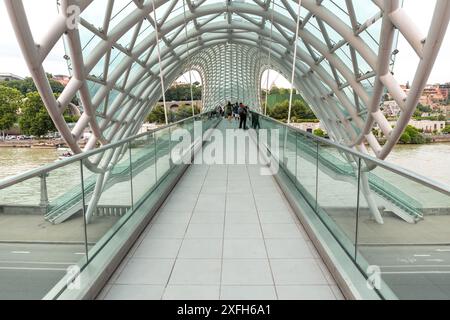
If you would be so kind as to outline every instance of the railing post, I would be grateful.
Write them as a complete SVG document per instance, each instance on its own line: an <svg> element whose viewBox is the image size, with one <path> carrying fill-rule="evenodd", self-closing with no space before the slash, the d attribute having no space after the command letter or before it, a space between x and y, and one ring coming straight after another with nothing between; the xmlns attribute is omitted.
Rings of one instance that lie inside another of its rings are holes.
<svg viewBox="0 0 450 320"><path fill-rule="evenodd" d="M48 173L44 173L40 175L40 203L39 205L42 209L47 210L49 204L48 193L46 178L47 178L49 174Z"/></svg>
<svg viewBox="0 0 450 320"><path fill-rule="evenodd" d="M355 247L354 258L355 262L357 261L358 247L359 227L360 204L361 181L361 158L358 158L358 167L357 180L358 178L357 185L357 202L356 213L355 240Z"/></svg>
<svg viewBox="0 0 450 320"><path fill-rule="evenodd" d="M130 192L131 202L131 206L132 212L134 209L134 199L133 180L133 166L132 157L131 146L131 142L129 142L128 148L129 152L129 156L130 176Z"/></svg>

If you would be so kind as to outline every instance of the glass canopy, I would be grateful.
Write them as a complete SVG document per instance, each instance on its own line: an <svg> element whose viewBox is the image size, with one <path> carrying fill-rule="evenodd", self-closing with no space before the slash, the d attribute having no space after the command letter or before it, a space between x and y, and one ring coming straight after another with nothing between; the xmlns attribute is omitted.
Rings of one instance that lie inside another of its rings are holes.
<svg viewBox="0 0 450 320"><path fill-rule="evenodd" d="M57 4L61 19L67 19L78 13L79 21L77 28L70 28L57 21L44 39L49 42L36 45L28 35L32 29L22 28L16 32L23 45L24 53L34 49L38 56L49 52L39 49L53 46L58 36L65 40L71 80L64 93L55 101L48 95L44 101L59 130L75 152L82 152L77 143L83 129L89 126L94 134L86 149L120 140L138 132L145 118L170 84L187 71L194 69L201 73L204 93L203 109L208 110L226 102L240 100L258 111L261 106L261 74L268 69L274 69L290 80L293 68L295 74L293 85L309 103L334 140L365 152L367 143L377 156L384 159L396 143L407 124L417 104L417 95L423 88L434 62L450 16L448 1L438 0L428 36L422 36L403 8L401 0L168 0L100 0L82 1L78 10L73 10L72 0L58 0ZM402 34L421 60L415 81L409 94L402 89L392 73L398 34ZM65 108L75 94L79 96L84 113L74 130L69 130L60 110ZM390 93L403 112L394 130L380 111L380 104L386 93ZM23 24L22 1L5 0L14 24ZM389 141L381 148L371 130L377 124ZM40 70L34 76L36 82L46 82L43 71L31 54L26 58ZM298 40L296 36L297 19L299 23ZM43 83L41 93L49 88Z"/></svg>

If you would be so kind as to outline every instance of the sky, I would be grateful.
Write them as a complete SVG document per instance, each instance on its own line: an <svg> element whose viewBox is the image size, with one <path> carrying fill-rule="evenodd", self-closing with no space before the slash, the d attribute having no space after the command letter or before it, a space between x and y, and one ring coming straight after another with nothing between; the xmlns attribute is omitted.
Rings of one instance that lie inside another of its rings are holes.
<svg viewBox="0 0 450 320"><path fill-rule="evenodd" d="M0 0L0 72L8 72L16 74L20 76L28 76L29 72L18 45L6 11L5 3ZM33 33L36 41L43 37L57 13L55 0L24 0L25 7L27 11ZM400 37L398 47L399 53L398 53L394 70L395 76L400 83L406 83L414 78L415 67L410 66L417 66L418 60L416 55L402 37ZM412 19L418 26L424 35L426 35L432 16L436 0L405 0L404 7ZM448 32L432 73L428 82L431 83L439 83L450 82L450 32ZM46 71L54 74L68 74L66 62L63 58L64 54L64 49L61 41L51 53L44 63L44 67ZM281 76L272 72L269 82L280 87L290 87L289 82ZM182 77L179 80L184 82L186 77ZM194 75L194 80L198 77ZM423 5L426 1L427 5Z"/></svg>

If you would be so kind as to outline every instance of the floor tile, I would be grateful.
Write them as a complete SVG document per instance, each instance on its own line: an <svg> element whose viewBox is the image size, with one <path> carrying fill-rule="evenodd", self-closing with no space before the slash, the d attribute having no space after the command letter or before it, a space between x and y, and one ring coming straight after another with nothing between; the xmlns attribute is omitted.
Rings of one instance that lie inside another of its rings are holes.
<svg viewBox="0 0 450 320"><path fill-rule="evenodd" d="M261 224L263 232L265 238L302 238L302 236L299 230L295 224Z"/></svg>
<svg viewBox="0 0 450 320"><path fill-rule="evenodd" d="M224 237L227 239L233 238L237 239L252 238L262 238L262 235L260 225L256 224L226 224L225 227L225 232Z"/></svg>
<svg viewBox="0 0 450 320"><path fill-rule="evenodd" d="M169 283L169 285L220 285L221 261L219 260L210 260L178 259L175 264Z"/></svg>
<svg viewBox="0 0 450 320"><path fill-rule="evenodd" d="M158 216L155 219L154 223L157 224L177 223L182 224L187 224L189 221L192 214L192 211L187 211L183 212L158 212Z"/></svg>
<svg viewBox="0 0 450 320"><path fill-rule="evenodd" d="M302 239L266 239L265 241L269 258L272 259L293 259L314 258L306 243L306 241Z"/></svg>
<svg viewBox="0 0 450 320"><path fill-rule="evenodd" d="M133 256L135 258L176 258L181 245L182 239L155 239L149 238L144 240L136 251Z"/></svg>
<svg viewBox="0 0 450 320"><path fill-rule="evenodd" d="M267 254L264 242L262 239L224 239L223 259L263 259L267 258Z"/></svg>
<svg viewBox="0 0 450 320"><path fill-rule="evenodd" d="M173 259L138 259L132 258L129 262L124 269L114 284L122 284L157 285L165 285L168 279L171 272L174 261Z"/></svg>
<svg viewBox="0 0 450 320"><path fill-rule="evenodd" d="M277 286L277 292L280 300L337 300L333 292L329 286L322 286L318 285L314 286L310 285L303 286Z"/></svg>
<svg viewBox="0 0 450 320"><path fill-rule="evenodd" d="M205 259L221 259L222 255L222 239L185 239L182 245L179 253L178 258L185 259L194 259L198 258Z"/></svg>
<svg viewBox="0 0 450 320"><path fill-rule="evenodd" d="M113 285L104 299L105 300L160 300L163 294L165 286L161 285Z"/></svg>
<svg viewBox="0 0 450 320"><path fill-rule="evenodd" d="M186 235L186 239L203 238L223 238L223 224L190 224L187 231Z"/></svg>
<svg viewBox="0 0 450 320"><path fill-rule="evenodd" d="M219 295L220 288L218 285L214 286L198 285L169 285L166 289L162 300L219 300Z"/></svg>
<svg viewBox="0 0 450 320"><path fill-rule="evenodd" d="M224 212L197 212L195 211L190 221L191 224L224 224L225 214Z"/></svg>
<svg viewBox="0 0 450 320"><path fill-rule="evenodd" d="M223 300L276 300L277 298L274 286L230 286L222 286L221 289L220 299Z"/></svg>
<svg viewBox="0 0 450 320"><path fill-rule="evenodd" d="M146 237L147 238L173 239L182 239L184 236L187 228L187 224L170 223L172 224L153 224L152 227L148 233Z"/></svg>
<svg viewBox="0 0 450 320"><path fill-rule="evenodd" d="M225 224L258 224L259 226L259 220L258 216L256 212L248 213L249 212L244 213L240 212L227 212L225 216Z"/></svg>
<svg viewBox="0 0 450 320"><path fill-rule="evenodd" d="M287 260L271 259L271 265L276 285L326 285L328 284L326 279L317 263L312 259Z"/></svg>
<svg viewBox="0 0 450 320"><path fill-rule="evenodd" d="M262 224L295 224L295 220L294 220L289 212L285 212L280 211L276 212L259 212L259 214L260 220Z"/></svg>
<svg viewBox="0 0 450 320"><path fill-rule="evenodd" d="M226 259L228 260L223 260L222 281L222 285L273 285L273 281L269 263L267 259L257 260L230 260Z"/></svg>

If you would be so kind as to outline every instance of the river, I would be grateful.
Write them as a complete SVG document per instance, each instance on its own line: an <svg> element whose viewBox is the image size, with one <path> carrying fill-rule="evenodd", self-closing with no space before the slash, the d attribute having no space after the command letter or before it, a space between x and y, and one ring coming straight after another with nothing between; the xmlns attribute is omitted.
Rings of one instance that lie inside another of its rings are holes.
<svg viewBox="0 0 450 320"><path fill-rule="evenodd" d="M393 163L445 184L450 185L450 143L436 143L438 144L414 145L398 145L390 155L387 160ZM0 148L0 180L41 166L46 164L53 163L58 157L56 150L50 149L8 148ZM61 168L50 179L54 178L59 180L57 185L61 185L71 180L79 180L79 166L76 163L68 168Z"/></svg>

